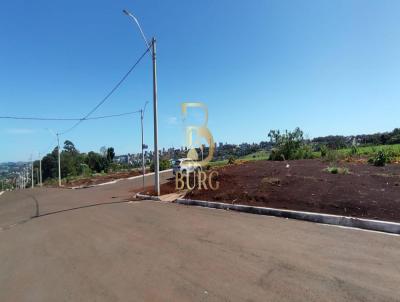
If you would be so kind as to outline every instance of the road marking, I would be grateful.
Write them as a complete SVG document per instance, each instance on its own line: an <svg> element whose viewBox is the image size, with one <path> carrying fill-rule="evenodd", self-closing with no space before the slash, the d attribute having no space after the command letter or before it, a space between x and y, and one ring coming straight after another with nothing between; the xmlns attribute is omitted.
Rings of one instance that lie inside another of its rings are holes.
<svg viewBox="0 0 400 302"><path fill-rule="evenodd" d="M126 178L130 180L140 178L144 176L142 175L138 175L140 176L135 176L128 178ZM169 170L164 170L159 172L160 174L163 173L170 172L174 171L171 169L167 169ZM149 173L145 174L145 177L148 176L154 175L154 172Z"/></svg>
<svg viewBox="0 0 400 302"><path fill-rule="evenodd" d="M326 226L341 228L345 229L356 230L365 232L369 232L382 235L386 235L400 237L400 235L398 234L390 233L379 231L370 230L353 227L342 226L338 225L326 224L321 223L321 225Z"/></svg>
<svg viewBox="0 0 400 302"><path fill-rule="evenodd" d="M1 191L0 194L0 196L5 192L3 191Z"/></svg>

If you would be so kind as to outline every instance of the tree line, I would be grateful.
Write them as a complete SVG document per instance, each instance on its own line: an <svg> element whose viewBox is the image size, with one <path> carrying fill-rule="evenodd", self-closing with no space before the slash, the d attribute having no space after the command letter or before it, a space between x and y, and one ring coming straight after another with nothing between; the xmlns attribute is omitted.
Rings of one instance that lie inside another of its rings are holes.
<svg viewBox="0 0 400 302"><path fill-rule="evenodd" d="M98 173L107 172L113 165L113 160L115 156L114 147L105 148L107 147L102 147L99 153L93 151L86 153L81 153L70 140L66 140L60 153L61 163L61 176L62 178L78 176L79 175L89 176L93 173ZM43 181L58 177L58 147L55 147L52 152L42 158L42 177ZM34 161L34 167L39 168L39 161Z"/></svg>
<svg viewBox="0 0 400 302"><path fill-rule="evenodd" d="M349 136L341 136L339 135L335 136L331 136L317 137L312 140L313 143L322 144L332 149L339 149L347 147L351 145L354 141L361 145L372 145L370 146L379 145L385 145L400 144L400 128L396 128L392 131L388 132L369 134L365 134Z"/></svg>

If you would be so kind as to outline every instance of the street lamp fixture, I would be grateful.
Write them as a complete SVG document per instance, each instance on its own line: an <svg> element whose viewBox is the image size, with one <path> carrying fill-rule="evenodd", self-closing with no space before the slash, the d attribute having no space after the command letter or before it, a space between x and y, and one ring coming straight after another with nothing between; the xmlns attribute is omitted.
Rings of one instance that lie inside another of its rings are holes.
<svg viewBox="0 0 400 302"><path fill-rule="evenodd" d="M133 14L128 11L124 9L123 12L133 20L137 26L146 45L146 46L150 51L152 56L153 78L153 98L154 132L154 163L155 185L155 193L157 196L160 195L159 168L159 163L158 140L158 111L157 88L157 79L156 56L156 39L153 37L150 45L137 19ZM143 143L142 148L143 150Z"/></svg>

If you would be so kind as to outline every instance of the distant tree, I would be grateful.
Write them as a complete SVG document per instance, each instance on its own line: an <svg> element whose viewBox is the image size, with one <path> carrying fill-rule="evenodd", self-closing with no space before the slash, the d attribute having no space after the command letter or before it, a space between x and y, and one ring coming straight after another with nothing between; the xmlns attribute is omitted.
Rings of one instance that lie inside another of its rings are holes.
<svg viewBox="0 0 400 302"><path fill-rule="evenodd" d="M102 146L100 149L100 154L105 157L107 156L107 147L106 146Z"/></svg>
<svg viewBox="0 0 400 302"><path fill-rule="evenodd" d="M282 135L279 130L271 130L268 135L271 141L274 145L270 155L270 160L284 160L301 159L312 158L312 151L310 147L304 139L303 135L303 131L298 127L293 131L286 131Z"/></svg>
<svg viewBox="0 0 400 302"><path fill-rule="evenodd" d="M42 162L42 177L43 181L50 178L55 178L57 177L58 169L58 149L56 146L52 152L43 157Z"/></svg>
<svg viewBox="0 0 400 302"><path fill-rule="evenodd" d="M171 164L169 160L163 159L161 159L159 163L159 171L167 170L167 169L171 168ZM150 171L154 172L154 162L151 162L150 167Z"/></svg>
<svg viewBox="0 0 400 302"><path fill-rule="evenodd" d="M108 169L108 163L106 157L104 157L100 154L92 151L88 153L86 161L87 164L92 171L95 171L99 173L103 171L106 172Z"/></svg>
<svg viewBox="0 0 400 302"><path fill-rule="evenodd" d="M107 160L108 162L112 162L115 156L114 148L113 147L109 147L107 150Z"/></svg>
<svg viewBox="0 0 400 302"><path fill-rule="evenodd" d="M64 143L64 149L65 151L70 153L75 154L76 154L80 152L75 148L75 146L71 141L67 140Z"/></svg>

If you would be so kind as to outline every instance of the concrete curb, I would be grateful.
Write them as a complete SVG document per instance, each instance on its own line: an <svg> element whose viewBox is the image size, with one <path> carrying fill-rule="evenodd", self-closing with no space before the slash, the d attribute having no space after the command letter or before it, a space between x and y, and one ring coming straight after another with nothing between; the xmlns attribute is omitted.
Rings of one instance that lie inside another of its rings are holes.
<svg viewBox="0 0 400 302"><path fill-rule="evenodd" d="M213 208L220 209L233 210L241 212L264 215L295 219L325 224L336 225L347 227L357 228L369 230L396 234L400 234L400 223L388 222L384 221L356 218L344 216L307 212L287 210L271 208L240 205L231 204L207 201L184 199L177 199L176 203L187 205L192 205Z"/></svg>
<svg viewBox="0 0 400 302"><path fill-rule="evenodd" d="M135 197L140 199L149 200L157 201L161 201L160 197L156 196L146 195L147 194L136 193Z"/></svg>

